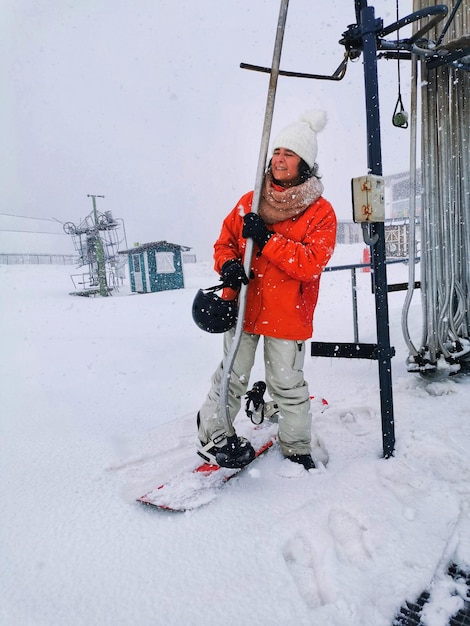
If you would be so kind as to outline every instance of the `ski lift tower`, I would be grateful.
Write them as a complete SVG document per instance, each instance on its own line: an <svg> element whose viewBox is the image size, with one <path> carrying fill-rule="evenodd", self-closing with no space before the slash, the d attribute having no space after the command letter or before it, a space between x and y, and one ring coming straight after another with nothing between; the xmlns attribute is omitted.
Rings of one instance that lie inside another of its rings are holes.
<svg viewBox="0 0 470 626"><path fill-rule="evenodd" d="M104 196L88 194L93 203L93 211L77 226L72 222L66 222L63 226L65 233L72 236L75 249L79 255L79 267L88 266L88 272L72 275L72 280L77 290L71 294L76 295L93 296L98 295L105 297L118 287L119 279L123 277L125 261L118 255L118 248L122 242L128 248L123 220L119 218L115 219L110 211L103 212L97 211L96 198L104 198Z"/></svg>

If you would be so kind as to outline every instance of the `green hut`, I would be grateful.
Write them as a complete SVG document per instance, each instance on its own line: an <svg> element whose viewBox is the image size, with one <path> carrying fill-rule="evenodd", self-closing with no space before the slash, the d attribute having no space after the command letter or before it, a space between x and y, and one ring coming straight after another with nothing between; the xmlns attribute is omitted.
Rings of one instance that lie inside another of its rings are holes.
<svg viewBox="0 0 470 626"><path fill-rule="evenodd" d="M141 244L129 250L120 251L120 254L128 254L128 259L132 292L145 293L184 288L184 282L182 256L182 252L191 249L186 247L164 241Z"/></svg>

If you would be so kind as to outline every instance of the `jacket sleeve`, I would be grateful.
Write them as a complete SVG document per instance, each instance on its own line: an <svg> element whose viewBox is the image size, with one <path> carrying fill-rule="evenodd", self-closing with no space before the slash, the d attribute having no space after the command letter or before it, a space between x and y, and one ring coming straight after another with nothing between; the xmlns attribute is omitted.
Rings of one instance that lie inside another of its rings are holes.
<svg viewBox="0 0 470 626"><path fill-rule="evenodd" d="M241 233L243 223L242 216L247 212L251 210L252 192L244 195L224 220L222 225L220 234L214 245L214 268L216 272L220 273L223 265L227 260L236 259L242 260L243 258L246 245L246 240L242 238Z"/></svg>
<svg viewBox="0 0 470 626"><path fill-rule="evenodd" d="M271 237L263 249L263 254L269 262L278 267L290 277L303 282L308 282L319 276L333 254L336 240L336 218L333 208L327 200L320 198L321 206L317 206L314 214L308 224L305 235L300 242L290 238L287 233L283 233L282 227L274 227L275 235Z"/></svg>

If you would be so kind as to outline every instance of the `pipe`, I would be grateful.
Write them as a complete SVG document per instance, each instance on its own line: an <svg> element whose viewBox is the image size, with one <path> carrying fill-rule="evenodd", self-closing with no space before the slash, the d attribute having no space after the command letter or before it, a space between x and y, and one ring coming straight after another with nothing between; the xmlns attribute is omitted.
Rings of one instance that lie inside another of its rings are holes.
<svg viewBox="0 0 470 626"><path fill-rule="evenodd" d="M417 55L413 54L412 58L410 116L410 196L409 219L409 266L408 289L402 311L402 330L405 341L412 355L417 357L418 351L411 340L408 325L408 318L410 305L414 294L415 276L416 240L416 172L417 130L417 80L418 68Z"/></svg>
<svg viewBox="0 0 470 626"><path fill-rule="evenodd" d="M267 98L264 121L252 206L252 212L257 213L259 208L260 201L268 150L279 71L281 54L288 8L289 0L281 0L280 10L276 34ZM247 285L242 285L239 296L239 304L238 317L234 335L231 346L224 360L221 386L220 401L221 416L224 417L227 437L235 437L235 433L229 412L228 393L233 364L238 350L243 330L244 317L246 306ZM248 277L250 273L253 248L253 239L247 239L244 260L244 267Z"/></svg>

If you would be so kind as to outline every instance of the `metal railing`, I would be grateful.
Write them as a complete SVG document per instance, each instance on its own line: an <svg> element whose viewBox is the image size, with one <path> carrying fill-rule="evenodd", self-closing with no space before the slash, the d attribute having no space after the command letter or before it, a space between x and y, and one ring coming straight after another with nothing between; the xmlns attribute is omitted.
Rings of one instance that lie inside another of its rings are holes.
<svg viewBox="0 0 470 626"><path fill-rule="evenodd" d="M332 272L350 270L351 274L351 290L352 304L353 322L354 342L359 344L358 312L357 289L357 270L367 271L371 271L372 268L371 263L354 263L356 264L351 264L335 266L327 266L322 272ZM386 289L390 292L408 289L408 283L400 283L398 284L389 284ZM386 259L386 265L392 264L407 263L410 261L406 258L399 259ZM372 286L372 293L374 292L373 277L373 273L371 274ZM420 284L415 281L414 288L420 287ZM415 262L418 262L420 259L416 257Z"/></svg>
<svg viewBox="0 0 470 626"><path fill-rule="evenodd" d="M40 264L55 265L74 265L78 263L78 259L77 255L51 254L12 253L0 253L0 264L19 265L17 264L29 265L27 264L36 265Z"/></svg>

